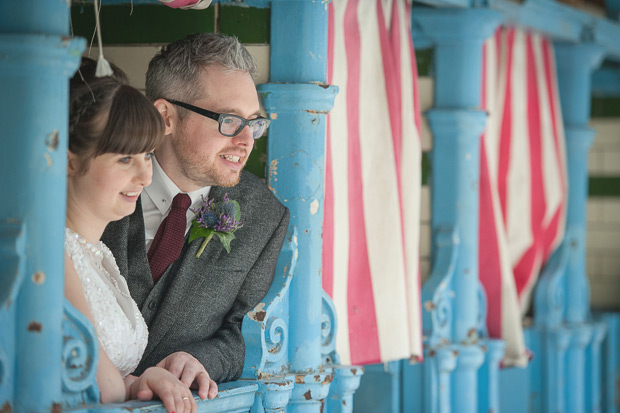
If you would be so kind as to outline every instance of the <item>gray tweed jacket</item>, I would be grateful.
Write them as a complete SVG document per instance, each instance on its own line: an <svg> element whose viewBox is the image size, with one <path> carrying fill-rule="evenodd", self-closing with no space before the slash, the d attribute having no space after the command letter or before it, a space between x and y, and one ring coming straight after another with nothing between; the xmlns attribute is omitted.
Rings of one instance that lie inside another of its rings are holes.
<svg viewBox="0 0 620 413"><path fill-rule="evenodd" d="M276 263L288 226L289 212L273 195L264 183L249 172L243 171L239 185L231 188L212 187L210 197L219 202L227 192L230 198L239 202L243 227L236 231L229 255L216 237L212 238L200 258L194 257L204 238L197 239L188 245L187 238L181 255L175 263L171 264L155 286L152 280L145 247L144 223L140 200L134 214L108 225L102 239L114 254L121 273L127 280L129 289L149 328L149 340L142 359L134 374L140 374L147 368L156 364L171 353L178 351L188 352L198 359L216 382L235 380L241 375L245 351L241 328L244 315L264 298L272 282Z"/></svg>

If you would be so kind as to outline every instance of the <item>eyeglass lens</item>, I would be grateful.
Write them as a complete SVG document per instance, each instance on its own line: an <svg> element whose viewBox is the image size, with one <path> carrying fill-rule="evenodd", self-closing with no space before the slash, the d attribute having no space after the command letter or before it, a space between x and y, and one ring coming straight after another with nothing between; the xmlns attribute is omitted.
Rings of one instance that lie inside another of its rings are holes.
<svg viewBox="0 0 620 413"><path fill-rule="evenodd" d="M229 136L233 136L239 133L246 123L240 118L233 116L223 116L220 123L220 132L224 135ZM265 131L269 123L264 119L255 119L247 121L247 123L251 130L254 139L259 139Z"/></svg>

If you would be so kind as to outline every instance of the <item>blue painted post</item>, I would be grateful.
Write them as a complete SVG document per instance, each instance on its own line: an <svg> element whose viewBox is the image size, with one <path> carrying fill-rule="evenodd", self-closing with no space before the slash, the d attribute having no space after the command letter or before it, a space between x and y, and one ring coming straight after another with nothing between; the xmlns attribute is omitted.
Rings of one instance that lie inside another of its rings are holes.
<svg viewBox="0 0 620 413"><path fill-rule="evenodd" d="M602 349L602 344L607 334L607 328L605 322L599 321L594 324L594 332L593 338L589 344L586 353L586 373L589 378L586 382L586 412L598 413L602 411L602 399L603 391L602 384L603 380L601 363ZM606 359L604 363L608 361Z"/></svg>
<svg viewBox="0 0 620 413"><path fill-rule="evenodd" d="M453 292L453 299L448 299L449 317L442 323L449 323L450 349L455 358L456 366L450 374L450 410L456 412L477 412L478 385L477 374L485 356L477 336L477 325L481 309L478 300L478 197L480 137L486 122L486 113L480 109L482 70L482 46L485 39L490 36L501 21L500 13L486 9L419 9L412 13L413 25L434 43L435 83L434 97L435 106L427 115L433 134L434 142L433 153L432 202L433 260L432 288L425 287L423 294L426 313L437 311L426 302L443 288ZM442 274L435 270L447 263L438 261L442 249L449 250L453 264ZM423 397L440 397L436 391L446 391L437 382L427 387L436 389ZM426 314L424 331L442 328L434 323L429 327L430 316ZM446 345L436 341L430 344L438 349ZM431 411L446 411L446 406L437 406ZM439 371L432 375L440 379Z"/></svg>
<svg viewBox="0 0 620 413"><path fill-rule="evenodd" d="M567 353L566 402L567 411L586 412L585 399L585 383L593 378L585 375L585 350L593 336L593 325L588 322L589 310L589 287L587 278L585 261L586 257L586 207L588 192L588 152L594 138L594 132L588 125L590 114L591 73L601 62L603 55L603 48L590 44L569 45L565 44L556 44L555 49L558 71L559 90L567 144L569 191L565 240L560 248L569 249L564 281L567 306L564 313L564 320L571 331L571 339ZM600 392L600 388L594 391Z"/></svg>
<svg viewBox="0 0 620 413"><path fill-rule="evenodd" d="M13 301L5 301L0 312L0 330L3 335L14 335L13 348L0 349L0 353L8 352L11 357L0 362L0 386L10 382L12 389L2 392L1 409L6 411L55 411L62 400L62 366L63 268L63 250L65 211L68 105L68 79L77 68L84 41L67 38L69 27L69 1L26 0L18 2L0 2L0 87L3 95L0 101L0 118L4 127L3 148L0 152L1 184L5 195L0 202L1 249L4 254L11 250L23 261L21 283ZM19 239L26 247L16 251ZM18 230L6 231L11 225ZM10 324L15 330L5 329Z"/></svg>
<svg viewBox="0 0 620 413"><path fill-rule="evenodd" d="M338 88L326 86L327 28L327 3L310 0L272 0L271 5L271 44L270 83L259 87L265 109L273 121L270 129L268 147L269 165L268 182L275 194L291 211L289 234L297 228L298 259L290 290L288 357L291 372L296 375L289 408L290 412L319 412L329 391L329 384L333 377L331 368L323 367L321 342L322 298L321 272L322 266L322 235L324 180L325 118L332 106Z"/></svg>

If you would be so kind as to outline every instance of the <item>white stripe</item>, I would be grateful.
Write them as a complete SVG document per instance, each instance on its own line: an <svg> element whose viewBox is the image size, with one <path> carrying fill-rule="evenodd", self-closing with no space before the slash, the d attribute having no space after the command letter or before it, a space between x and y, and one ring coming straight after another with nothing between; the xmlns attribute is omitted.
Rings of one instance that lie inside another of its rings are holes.
<svg viewBox="0 0 620 413"><path fill-rule="evenodd" d="M513 50L512 81L510 85L512 96L512 107L511 144L510 162L506 185L508 189L506 198L507 220L507 232L513 266L518 263L527 249L532 245L533 237L531 230L531 199L529 141L528 117L527 112L527 85L526 44L524 32L520 30L515 30L515 34Z"/></svg>
<svg viewBox="0 0 620 413"><path fill-rule="evenodd" d="M409 45L410 33L406 8L404 1L397 1L400 32L400 41L402 101L402 142L401 165L401 188L405 234L405 250L407 281L408 311L410 346L409 351L411 355L422 357L422 338L419 265L421 190L421 140L415 122L416 109L414 99L414 82L412 70L413 58Z"/></svg>
<svg viewBox="0 0 620 413"><path fill-rule="evenodd" d="M334 106L330 113L331 154L332 158L332 178L334 194L333 205L334 216L333 265L333 300L337 313L338 320L337 339L337 350L342 364L347 365L351 364L348 319L348 274L349 240L348 191L348 146L347 105L346 97L347 91L347 63L343 27L344 13L346 9L347 1L334 1L333 5L334 17L334 47L332 84L339 87L339 92L336 96Z"/></svg>
<svg viewBox="0 0 620 413"><path fill-rule="evenodd" d="M366 229L366 239L369 258L381 359L390 360L408 357L409 339L407 324L407 315L405 279L397 182L388 110L375 2L363 1L358 4L358 18L360 30L361 50L360 95L360 144L361 148L364 213Z"/></svg>

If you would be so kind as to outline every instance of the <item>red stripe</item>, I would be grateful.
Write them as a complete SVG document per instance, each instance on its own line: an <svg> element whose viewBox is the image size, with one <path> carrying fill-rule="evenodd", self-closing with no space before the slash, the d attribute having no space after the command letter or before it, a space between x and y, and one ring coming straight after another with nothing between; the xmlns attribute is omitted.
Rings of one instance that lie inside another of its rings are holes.
<svg viewBox="0 0 620 413"><path fill-rule="evenodd" d="M512 105L511 101L512 97L511 89L512 69L512 54L514 42L515 31L512 27L507 30L507 61L505 93L503 114L499 148L498 177L498 189L503 218L505 227L507 223L507 179L510 162L510 156L512 116Z"/></svg>
<svg viewBox="0 0 620 413"><path fill-rule="evenodd" d="M325 291L329 296L333 298L333 278L334 254L333 250L334 244L334 202L332 161L331 150L331 135L330 131L331 117L329 114L326 121L326 138L325 153L326 151L325 178L324 215L322 252L323 259L322 264L322 284ZM333 75L334 37L334 7L330 1L328 8L328 45L327 68L327 83L331 84Z"/></svg>
<svg viewBox="0 0 620 413"><path fill-rule="evenodd" d="M351 360L352 364L361 363L376 363L380 361L380 351L373 293L366 240L366 233L364 219L362 171L360 144L359 115L360 62L361 46L360 35L357 17L357 9L359 0L351 0L347 6L344 17L345 29L345 46L348 65L347 94L347 124L349 133L348 148L349 153L348 172L348 183L349 187L348 196L350 233L349 258L348 313Z"/></svg>
<svg viewBox="0 0 620 413"><path fill-rule="evenodd" d="M485 135L484 132L481 139L480 160L480 181L479 204L479 278L485 289L487 298L487 326L490 337L495 338L501 338L502 312L502 293L500 253L498 248L497 229L493 212L492 191L485 146ZM488 77L487 70L487 46L486 43L483 47L482 82L482 90L481 105L484 110L489 110L486 98Z"/></svg>
<svg viewBox="0 0 620 413"><path fill-rule="evenodd" d="M525 286L529 284L530 278L537 275L540 263L539 258L542 254L543 244L543 223L546 207L546 201L544 195L544 186L542 164L542 152L540 106L537 77L532 35L526 34L527 100L530 166L530 208L531 220L530 224L533 238L532 244L514 268L514 274L517 291L520 296Z"/></svg>
<svg viewBox="0 0 620 413"><path fill-rule="evenodd" d="M377 0L376 4L384 77L392 136L395 166L395 171L397 179L398 199L401 227L401 242L402 256L406 266L406 253L405 248L406 244L402 195L402 124L403 120L402 107L402 78L400 48L400 25L397 0L392 2L391 21L389 35L385 25L385 20L381 0ZM407 279L405 274L404 284L407 285Z"/></svg>

